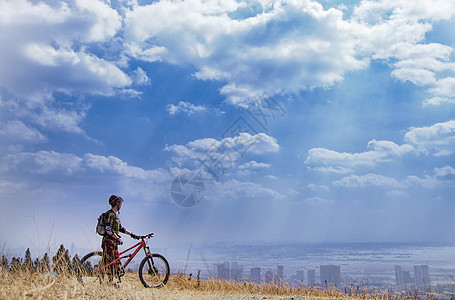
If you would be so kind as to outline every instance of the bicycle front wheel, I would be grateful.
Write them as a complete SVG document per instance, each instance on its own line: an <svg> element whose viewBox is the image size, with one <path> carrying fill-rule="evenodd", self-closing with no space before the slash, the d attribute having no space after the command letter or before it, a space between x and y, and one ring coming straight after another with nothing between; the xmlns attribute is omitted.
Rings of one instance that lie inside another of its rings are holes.
<svg viewBox="0 0 455 300"><path fill-rule="evenodd" d="M169 265L167 261L162 255L158 254L153 254L150 256L146 256L141 262L139 269L139 277L144 287L149 288L159 288L164 286L167 282L169 278L170 272Z"/></svg>
<svg viewBox="0 0 455 300"><path fill-rule="evenodd" d="M91 282L97 280L101 283L103 280L107 270L105 270L103 259L103 253L104 252L96 251L88 254L83 257L80 263L80 266L78 271L78 275L79 279L82 283L86 283ZM105 261L110 261L110 259L106 253Z"/></svg>

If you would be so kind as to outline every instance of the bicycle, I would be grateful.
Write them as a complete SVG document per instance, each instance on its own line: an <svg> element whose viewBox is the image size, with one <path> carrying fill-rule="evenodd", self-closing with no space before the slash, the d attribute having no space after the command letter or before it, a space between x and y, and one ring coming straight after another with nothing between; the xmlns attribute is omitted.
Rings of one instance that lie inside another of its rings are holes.
<svg viewBox="0 0 455 300"><path fill-rule="evenodd" d="M80 267L79 268L79 280L84 284L84 277L89 282L88 278L98 278L101 284L106 273L110 282L114 276L118 277L119 282L121 282L121 277L125 275L125 269L138 252L142 249L144 249L145 255L139 266L139 277L145 288L159 288L164 286L169 279L170 271L169 265L166 259L162 255L155 253L152 254L146 242L153 236L153 233L146 235L137 237L137 239L141 239L141 241L135 245L119 253L117 258L113 260L106 254L101 251L96 251L89 253L82 258ZM129 258L122 267L121 260L127 258ZM136 247L135 253L125 254ZM103 262L110 262L106 264Z"/></svg>

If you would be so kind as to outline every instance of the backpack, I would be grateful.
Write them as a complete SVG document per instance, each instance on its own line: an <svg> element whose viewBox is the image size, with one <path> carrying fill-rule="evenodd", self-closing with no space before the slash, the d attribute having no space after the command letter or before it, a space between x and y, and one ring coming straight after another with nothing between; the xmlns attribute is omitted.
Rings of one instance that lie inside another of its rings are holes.
<svg viewBox="0 0 455 300"><path fill-rule="evenodd" d="M98 220L96 228L96 233L97 233L102 236L104 236L106 234L105 225L104 219L107 212L103 212L98 218Z"/></svg>

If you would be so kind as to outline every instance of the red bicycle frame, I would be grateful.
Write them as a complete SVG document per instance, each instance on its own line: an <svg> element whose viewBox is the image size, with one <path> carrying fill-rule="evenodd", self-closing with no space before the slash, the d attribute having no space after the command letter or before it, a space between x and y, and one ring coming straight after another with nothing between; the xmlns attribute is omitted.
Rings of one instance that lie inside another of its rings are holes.
<svg viewBox="0 0 455 300"><path fill-rule="evenodd" d="M122 259L129 257L129 258L122 267L124 268L128 265L138 252L142 249L144 249L145 255L151 255L150 249L148 248L144 239L143 238L140 242L121 252L117 252L117 258L108 264L104 265L104 269L112 265L117 265L121 262L121 258ZM138 247L134 252L134 253L123 256L121 256L136 247ZM148 250L148 254L146 250L146 248Z"/></svg>

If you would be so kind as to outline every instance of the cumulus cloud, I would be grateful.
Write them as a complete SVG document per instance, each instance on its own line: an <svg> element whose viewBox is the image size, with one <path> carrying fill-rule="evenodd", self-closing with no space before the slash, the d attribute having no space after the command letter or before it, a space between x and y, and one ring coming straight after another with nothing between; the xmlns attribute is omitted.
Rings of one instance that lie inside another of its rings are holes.
<svg viewBox="0 0 455 300"><path fill-rule="evenodd" d="M455 3L441 0L435 1L425 0L418 3L406 1L394 1L384 0L375 2L369 1L362 1L354 10L351 18L357 25L357 34L361 41L358 46L360 52L375 59L388 59L395 68L392 72L392 76L404 81L408 81L420 86L426 86L429 94L433 96L443 96L437 93L441 82L454 80L452 77L447 77L447 70L453 70L454 63L451 54L454 48L440 43L425 43L425 35L432 30L432 23L444 20L448 20L455 15ZM432 101L425 101L426 105L438 105L442 102Z"/></svg>
<svg viewBox="0 0 455 300"><path fill-rule="evenodd" d="M423 104L424 108L426 106L438 106L445 103L451 104L455 104L455 98L445 97L432 97L434 98L429 98L424 100Z"/></svg>
<svg viewBox="0 0 455 300"><path fill-rule="evenodd" d="M455 121L451 120L443 123L439 123L429 126L409 128L404 137L405 144L399 145L391 141L379 141L373 140L368 143L368 147L373 149L369 151L356 153L341 153L336 151L323 148L313 148L308 151L308 155L305 162L310 170L325 173L335 173L342 174L352 172L356 167L363 166L371 167L411 153L421 153L425 155L442 156L448 156L454 154L455 144Z"/></svg>
<svg viewBox="0 0 455 300"><path fill-rule="evenodd" d="M160 1L147 5L138 5L125 14L125 29L126 43L129 48L128 55L138 59L149 57L153 60L161 60L180 65L190 64L196 66L195 77L205 80L228 80L227 84L221 89L221 93L226 95L231 103L239 104L257 97L266 90L273 94L283 91L298 91L303 89L330 85L342 79L345 72L366 67L365 61L358 58L353 46L356 38L350 33L351 23L343 20L342 11L335 9L324 10L321 4L312 1L300 2L290 1L286 3L276 2L267 4L258 2L260 10L256 15L245 18L230 18L247 3L234 1L192 1L170 2ZM148 56L143 54L149 50Z"/></svg>
<svg viewBox="0 0 455 300"><path fill-rule="evenodd" d="M200 167L205 168L216 165L220 170L228 170L237 166L240 159L246 153L258 155L268 153L278 152L280 147L276 139L263 133L253 135L243 132L234 137L227 137L219 140L208 138L192 141L184 145L166 145L165 150L173 153L172 159L179 167L183 166ZM254 163L250 162L242 165L244 170L248 166L254 168L267 166L266 164Z"/></svg>
<svg viewBox="0 0 455 300"><path fill-rule="evenodd" d="M147 75L147 73L141 68L139 67L133 72L132 77L133 79L135 84L138 85L150 85L151 81L151 80Z"/></svg>
<svg viewBox="0 0 455 300"><path fill-rule="evenodd" d="M25 152L7 155L3 157L1 170L3 171L25 173L39 175L54 172L60 173L66 175L70 175L83 169L82 164L83 159L73 154L61 153L53 151L40 151L35 153Z"/></svg>
<svg viewBox="0 0 455 300"><path fill-rule="evenodd" d="M80 127L80 123L85 119L87 110L89 109L89 105L79 105L76 103L70 106L75 110L70 110L60 105L55 104L54 99L50 98L40 101L27 103L23 100L11 99L0 103L0 109L5 108L11 116L22 119L26 119L31 123L45 129L54 131L59 130L71 133L84 134L84 130Z"/></svg>
<svg viewBox="0 0 455 300"><path fill-rule="evenodd" d="M439 79L436 83L434 87L429 90L430 94L435 95L435 97L425 100L424 105L439 105L442 103L455 103L455 96L454 98L455 90L455 77L447 77ZM453 70L455 66L453 63L451 69Z"/></svg>
<svg viewBox="0 0 455 300"><path fill-rule="evenodd" d="M3 159L0 170L5 174L11 174L15 173L37 175L55 174L58 176L67 176L70 180L72 175L92 173L99 173L112 174L127 178L131 178L146 181L152 181L158 183L171 180L171 174L164 169L148 170L138 167L132 166L115 156L104 156L88 153L81 157L77 155L68 153L61 153L53 151L39 151L37 152L24 152L6 155Z"/></svg>
<svg viewBox="0 0 455 300"><path fill-rule="evenodd" d="M166 110L169 114L174 115L180 113L191 115L199 112L203 112L207 110L206 106L201 106L195 105L191 103L182 101L178 101L180 102L176 105L172 104L167 105Z"/></svg>
<svg viewBox="0 0 455 300"><path fill-rule="evenodd" d="M394 68L391 75L401 80L428 87L430 93L443 93L445 81L454 80L441 72L454 69L451 59L452 47L438 43L425 43L425 34L432 30L432 23L450 19L455 13L455 5L446 1L421 1L417 4L409 1L363 1L355 7L349 19L343 18L343 7L325 9L316 1L260 1L247 3L240 1L201 1L159 2L146 5L136 5L125 13L125 53L131 57L148 61L165 61L180 65L192 65L196 67L195 77L204 80L221 80L227 83L220 90L232 104L241 104L256 97L266 90L273 95L282 91L298 91L310 88L328 86L343 79L345 73L367 67L370 59L388 59ZM242 13L246 8L249 12L245 17Z"/></svg>
<svg viewBox="0 0 455 300"><path fill-rule="evenodd" d="M373 140L368 143L368 147L374 150L357 153L340 153L336 151L323 148L313 148L308 151L308 155L305 162L312 170L324 172L343 173L349 172L352 168L360 166L374 166L380 163L390 161L392 158L406 154L414 151L413 147L409 145L398 145L390 141L379 141Z"/></svg>
<svg viewBox="0 0 455 300"><path fill-rule="evenodd" d="M307 167L308 170L311 170L316 172L325 173L330 174L328 173L341 174L345 174L353 172L354 170L350 168L340 167L341 166L336 166L334 167L330 166L328 167Z"/></svg>
<svg viewBox="0 0 455 300"><path fill-rule="evenodd" d="M393 178L386 177L379 174L370 173L368 174L359 176L357 175L352 175L345 177L333 182L333 185L347 187L351 188L355 188L359 187L360 188L373 186L382 187L402 188L403 185Z"/></svg>
<svg viewBox="0 0 455 300"><path fill-rule="evenodd" d="M43 134L36 129L26 125L22 121L16 120L6 122L5 124L0 124L0 135L4 138L15 140L29 141L34 142L40 142L48 140Z"/></svg>
<svg viewBox="0 0 455 300"><path fill-rule="evenodd" d="M271 164L263 163L259 163L255 161L251 161L246 163L245 163L238 166L239 169L257 169L270 168L271 166Z"/></svg>
<svg viewBox="0 0 455 300"><path fill-rule="evenodd" d="M83 36L83 41L90 42L101 41L105 41L114 36L121 27L122 25L122 19L118 12L110 7L108 4L101 1L95 0L76 0L76 5L80 10L89 12L88 16L92 18L90 27L86 36Z"/></svg>
<svg viewBox="0 0 455 300"><path fill-rule="evenodd" d="M400 180L378 174L371 173L363 175L353 175L347 176L333 182L333 185L351 188L360 188L376 186L377 187L394 188L394 190L388 192L388 195L393 196L406 196L407 192L402 190L417 187L428 189L433 189L445 186L453 186L455 179L455 169L450 166L445 166L440 168L435 168L430 174L426 174L423 178L415 175L409 175Z"/></svg>
<svg viewBox="0 0 455 300"><path fill-rule="evenodd" d="M22 0L17 1L3 1L0 5L2 16L0 23L0 64L2 68L0 72L0 84L17 96L28 98L33 97L41 97L49 92L58 91L68 93L90 93L108 95L112 94L115 88L122 88L131 84L131 79L116 65L87 51L85 47L75 47L74 43L87 42L102 42L110 38L120 29L121 19L117 12L104 3L99 1L78 0L73 4L64 2L59 5L52 5L41 2L37 4Z"/></svg>
<svg viewBox="0 0 455 300"><path fill-rule="evenodd" d="M325 185L319 185L312 183L311 183L307 185L307 188L313 191L329 191L329 187Z"/></svg>
<svg viewBox="0 0 455 300"><path fill-rule="evenodd" d="M450 155L454 153L455 145L455 120L451 120L443 123L439 123L429 126L411 128L405 135L405 141L416 146L417 150L427 155L442 156Z"/></svg>
<svg viewBox="0 0 455 300"><path fill-rule="evenodd" d="M423 188L432 189L439 188L444 186L448 186L450 187L454 185L455 181L455 169L450 166L445 166L440 168L436 168L429 174L427 174L423 177L413 175L407 176L403 183L411 187L419 187Z"/></svg>
<svg viewBox="0 0 455 300"><path fill-rule="evenodd" d="M112 156L104 156L96 155L88 153L84 157L83 164L89 168L97 170L101 172L111 172L130 178L145 180L152 180L156 182L170 181L170 174L163 169L151 170L146 170L142 168L128 165L127 163L116 157Z"/></svg>

